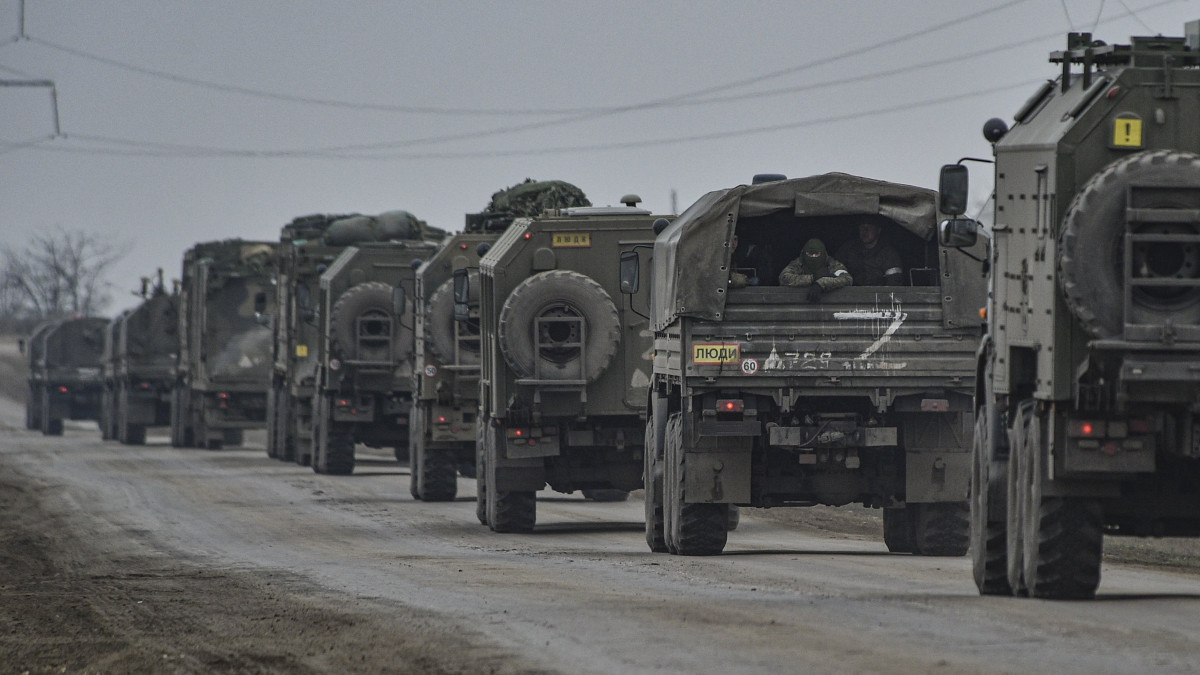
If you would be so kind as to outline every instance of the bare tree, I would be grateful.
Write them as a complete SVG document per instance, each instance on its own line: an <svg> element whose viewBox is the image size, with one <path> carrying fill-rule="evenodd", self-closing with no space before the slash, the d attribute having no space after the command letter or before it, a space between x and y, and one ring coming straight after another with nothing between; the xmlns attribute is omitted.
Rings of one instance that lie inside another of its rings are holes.
<svg viewBox="0 0 1200 675"><path fill-rule="evenodd" d="M106 271L125 254L116 243L106 241L93 233L55 227L34 237L24 248L0 247L0 311L8 312L8 319L21 318L36 320L74 314L87 316L99 313L111 299L110 285L105 278Z"/></svg>

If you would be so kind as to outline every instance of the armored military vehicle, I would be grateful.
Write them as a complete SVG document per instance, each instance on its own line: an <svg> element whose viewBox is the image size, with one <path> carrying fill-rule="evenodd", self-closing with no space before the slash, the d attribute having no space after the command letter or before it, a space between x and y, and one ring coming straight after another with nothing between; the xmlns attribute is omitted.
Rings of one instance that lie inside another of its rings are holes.
<svg viewBox="0 0 1200 675"><path fill-rule="evenodd" d="M556 210L535 219L517 219L480 261L479 328L482 350L477 455L477 516L496 532L529 532L536 520L535 492L546 485L565 494L578 490L595 499L624 499L630 491L641 487L642 434L651 341L644 316L645 305L619 293L615 256L638 245L648 246L654 237L650 212L636 207L639 198L629 195L619 207L582 207ZM455 271L455 319L470 321L469 271Z"/></svg>
<svg viewBox="0 0 1200 675"><path fill-rule="evenodd" d="M348 247L321 276L317 308L321 337L317 344L317 368L312 406L313 470L319 473L346 474L353 472L357 442L372 447L393 447L398 459L406 458L409 439L409 420L413 399L413 293L416 268L439 249L438 244L418 240L381 242Z"/></svg>
<svg viewBox="0 0 1200 675"><path fill-rule="evenodd" d="M172 387L175 381L174 372L179 347L178 332L178 296L165 290L161 269L155 284L148 277L142 280L142 303L114 318L109 328L104 360L105 386L100 424L104 439L114 438L125 444L144 444L147 427L170 425Z"/></svg>
<svg viewBox="0 0 1200 675"><path fill-rule="evenodd" d="M29 360L29 389L26 411L26 426L31 429L40 429L44 435L62 435L64 419L80 420L85 419L98 420L103 386L101 357L108 323L108 318L89 317L52 320L36 327L28 340L22 343Z"/></svg>
<svg viewBox="0 0 1200 675"><path fill-rule="evenodd" d="M1043 86L1017 111L1011 130L998 118L984 126L995 155L995 202L987 331L978 362L972 504L973 573L980 593L1062 598L1092 598L1099 583L1103 534L1200 536L1200 426L1196 414L1200 391L1200 59L1200 23L1188 23L1188 37L1134 37L1128 45L1105 45L1086 33L1067 35L1067 48L1049 57L1062 68L1058 79ZM963 201L962 166L943 168L943 183L957 185L959 212Z"/></svg>
<svg viewBox="0 0 1200 675"><path fill-rule="evenodd" d="M890 551L932 555L963 555L967 547L967 492L975 350L978 345L984 281L979 256L937 244L937 194L930 190L841 174L826 174L806 178L758 182L704 195L659 235L653 249L653 377L648 390L650 415L646 428L646 536L650 549L688 555L719 554L727 544L730 505L759 507L862 504L884 509L885 541ZM821 285L799 288L778 286L780 274L810 239L819 239L830 252L854 240L863 224L874 224L902 262L902 285L844 287L820 293ZM640 287L638 255L625 254L622 286L628 292ZM730 284L731 272L744 281Z"/></svg>
<svg viewBox="0 0 1200 675"><path fill-rule="evenodd" d="M272 282L276 243L235 239L198 244L184 253L179 299L178 350L171 396L171 441L173 446L217 449L225 445L241 445L245 429L264 428L266 417L266 394L270 381L271 331L258 322L256 314L269 312L274 300Z"/></svg>
<svg viewBox="0 0 1200 675"><path fill-rule="evenodd" d="M410 419L410 441L411 493L416 500L439 501L454 499L457 492L456 476L459 470L474 476L476 423L479 389L478 267L481 256L516 218L538 216L547 210L590 205L581 189L561 181L528 181L495 193L483 212L467 215L464 231L455 235L417 271L415 301L416 340L414 356L413 409ZM472 269L472 315L467 321L455 322L452 273L460 269Z"/></svg>

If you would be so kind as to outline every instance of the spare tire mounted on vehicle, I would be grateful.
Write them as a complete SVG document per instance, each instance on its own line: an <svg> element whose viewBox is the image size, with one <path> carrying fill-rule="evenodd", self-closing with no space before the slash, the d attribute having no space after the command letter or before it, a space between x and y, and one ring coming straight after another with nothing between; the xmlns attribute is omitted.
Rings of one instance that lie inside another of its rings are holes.
<svg viewBox="0 0 1200 675"><path fill-rule="evenodd" d="M498 341L505 360L520 377L559 380L581 379L590 382L599 377L615 355L620 339L620 323L616 306L601 285L583 274L566 270L550 270L527 278L515 288L505 301L499 316Z"/></svg>
<svg viewBox="0 0 1200 675"><path fill-rule="evenodd" d="M1200 207L1200 155L1168 150L1142 152L1114 162L1087 182L1070 205L1059 237L1059 277L1068 306L1093 337L1105 338L1123 335L1125 324L1163 324L1168 321L1178 325L1200 324L1200 285L1168 285L1176 279L1200 280L1200 239L1186 240L1200 235L1200 224L1184 216ZM1132 235L1170 235L1164 239L1134 242L1130 277L1135 281L1146 279L1150 284L1133 287L1128 318L1125 314L1125 234L1129 215ZM1162 285L1154 285L1153 280L1167 281Z"/></svg>
<svg viewBox="0 0 1200 675"><path fill-rule="evenodd" d="M444 364L455 363L459 365L474 365L479 363L479 321L476 316L465 322L455 322L454 313L453 278L442 283L430 297L426 307L425 318L425 344L430 353ZM479 300L479 275L477 270L469 271L470 306L478 308ZM458 360L455 361L455 339L461 339Z"/></svg>
<svg viewBox="0 0 1200 675"><path fill-rule="evenodd" d="M341 358L365 361L402 361L411 357L411 327L406 327L392 315L392 288L383 282L367 282L356 285L344 292L334 305L330 313L331 351Z"/></svg>

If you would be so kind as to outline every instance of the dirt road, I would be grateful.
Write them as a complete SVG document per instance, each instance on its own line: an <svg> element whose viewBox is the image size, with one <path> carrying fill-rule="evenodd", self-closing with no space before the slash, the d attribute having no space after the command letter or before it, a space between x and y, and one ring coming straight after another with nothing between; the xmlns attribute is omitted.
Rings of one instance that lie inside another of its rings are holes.
<svg viewBox="0 0 1200 675"><path fill-rule="evenodd" d="M1107 564L1098 600L1086 604L978 597L971 582L968 559L931 559L892 555L875 538L821 536L748 511L722 557L685 558L649 553L643 541L640 502L594 503L551 493L539 502L537 533L525 536L491 534L474 518L473 481L460 480L460 500L445 505L414 502L408 495L406 469L381 455L363 462L352 477L327 477L267 459L261 449L209 451L171 449L160 435L139 449L101 442L95 429L77 425L60 438L44 438L19 428L23 410L9 401L0 401L0 672L330 673L335 672L570 672L574 673L945 672L1177 673L1200 668L1200 575Z"/></svg>

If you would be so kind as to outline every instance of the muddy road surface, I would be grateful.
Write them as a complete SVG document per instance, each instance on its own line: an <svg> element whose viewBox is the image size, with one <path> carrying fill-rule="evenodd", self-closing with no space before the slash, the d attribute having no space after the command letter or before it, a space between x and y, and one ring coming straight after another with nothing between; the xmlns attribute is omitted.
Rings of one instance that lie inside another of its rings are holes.
<svg viewBox="0 0 1200 675"><path fill-rule="evenodd" d="M22 406L0 400L0 673L121 672L203 673L484 672L654 673L937 672L1179 673L1200 668L1200 576L1186 566L1106 565L1097 601L1057 602L978 597L970 578L969 560L890 555L874 536L830 533L746 511L723 556L688 558L649 553L643 540L640 502L591 503L574 496L543 493L534 535L491 534L474 517L473 481L461 480L458 502L425 504L409 498L407 469L381 454L364 458L353 477L328 477L268 459L260 447L213 451L171 449L161 433L140 448L101 442L93 425L73 424L60 439L24 431Z"/></svg>

